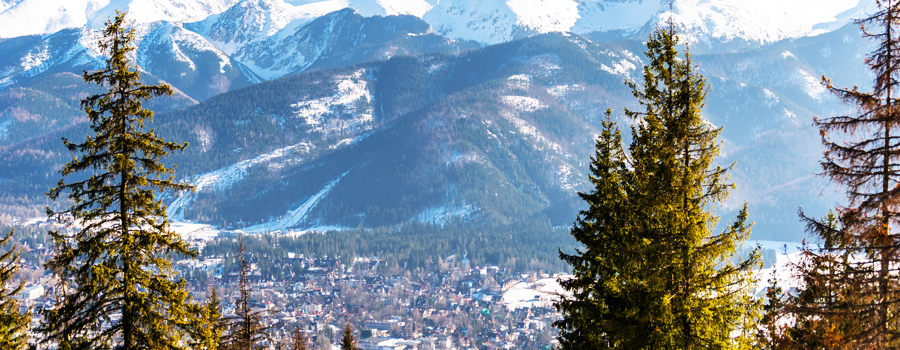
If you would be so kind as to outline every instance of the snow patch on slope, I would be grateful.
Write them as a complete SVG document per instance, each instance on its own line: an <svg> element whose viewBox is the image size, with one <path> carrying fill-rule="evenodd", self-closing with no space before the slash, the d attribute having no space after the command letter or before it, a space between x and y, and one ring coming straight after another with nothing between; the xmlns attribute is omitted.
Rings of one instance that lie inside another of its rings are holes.
<svg viewBox="0 0 900 350"><path fill-rule="evenodd" d="M556 182L562 190L570 191L575 188L575 184L572 180L573 174L573 168L567 164L563 164L558 166L555 172L555 178Z"/></svg>
<svg viewBox="0 0 900 350"><path fill-rule="evenodd" d="M818 79L805 70L798 69L793 77L799 82L802 90L811 97L817 100L821 100L824 96L828 89L822 84L820 79Z"/></svg>
<svg viewBox="0 0 900 350"><path fill-rule="evenodd" d="M266 164L276 169L283 167L286 161L292 159L299 154L307 154L315 147L311 143L303 142L297 144L282 148L263 154L251 159L245 160L217 170L201 174L192 179L189 183L195 187L195 191L199 193L205 190L214 191L221 191L229 188L244 178L252 166ZM188 208L192 200L192 194L186 193L179 197L167 207L167 216L176 220L183 220L183 210Z"/></svg>
<svg viewBox="0 0 900 350"><path fill-rule="evenodd" d="M526 74L516 74L518 75L513 75L508 78L509 84L511 87L516 88L526 89L529 87L531 80L531 76Z"/></svg>
<svg viewBox="0 0 900 350"><path fill-rule="evenodd" d="M534 98L521 96L503 96L502 99L503 102L508 105L519 111L526 112L532 112L548 107L540 101Z"/></svg>
<svg viewBox="0 0 900 350"><path fill-rule="evenodd" d="M328 134L341 133L345 130L350 133L355 134L366 131L371 129L374 118L370 107L360 114L356 107L358 103L368 104L372 100L369 93L364 69L361 69L348 76L336 76L337 90L333 95L315 99L302 101L291 105L294 110L294 116L303 119L310 128L309 132L318 132Z"/></svg>
<svg viewBox="0 0 900 350"><path fill-rule="evenodd" d="M609 73L614 75L618 75L628 77L632 71L634 71L637 67L635 64L627 60L623 59L613 64L613 68L601 63L601 69Z"/></svg>
<svg viewBox="0 0 900 350"><path fill-rule="evenodd" d="M219 61L219 73L225 73L224 68L231 65L231 59L214 45L198 34L184 29L181 25L167 22L155 22L155 23L139 25L135 28L135 36L138 43L137 58L140 66L149 67L147 60L160 52L154 52L162 48L169 48L177 61L188 63L191 70L196 70L196 64L182 50L187 49L196 52L210 52L216 55Z"/></svg>
<svg viewBox="0 0 900 350"><path fill-rule="evenodd" d="M19 53L18 64L8 66L0 71L0 87L14 84L19 77L32 77L58 65L81 66L79 65L97 66L103 63L96 41L99 36L99 32L93 29L84 28L80 29L71 29L52 34L42 36L40 41L36 42L33 47L25 48Z"/></svg>

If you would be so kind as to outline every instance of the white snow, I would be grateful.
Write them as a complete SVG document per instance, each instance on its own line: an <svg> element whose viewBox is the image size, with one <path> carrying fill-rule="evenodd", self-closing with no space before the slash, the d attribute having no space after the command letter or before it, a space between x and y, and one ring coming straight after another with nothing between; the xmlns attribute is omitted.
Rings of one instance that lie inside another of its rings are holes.
<svg viewBox="0 0 900 350"><path fill-rule="evenodd" d="M352 228L345 227L341 226L329 225L320 225L298 230L294 229L281 233L287 236L300 236L309 233L325 233L331 231L340 231L351 230Z"/></svg>
<svg viewBox="0 0 900 350"><path fill-rule="evenodd" d="M511 122L521 134L534 138L536 145L539 150L543 151L542 145L557 152L562 152L563 148L558 144L548 139L539 133L537 128L525 121L517 117L514 114L505 112L500 115Z"/></svg>
<svg viewBox="0 0 900 350"><path fill-rule="evenodd" d="M799 122L797 121L796 114L792 111L786 108L782 111L784 112L782 116L786 120L792 123L792 124L799 125Z"/></svg>
<svg viewBox="0 0 900 350"><path fill-rule="evenodd" d="M821 79L814 76L808 72L802 69L798 69L792 77L797 80L800 85L800 88L809 96L817 100L821 100L827 91L827 88L821 83Z"/></svg>
<svg viewBox="0 0 900 350"><path fill-rule="evenodd" d="M796 272L792 269L791 265L795 264L801 261L803 252L794 252L787 254L778 253L776 264L769 268L756 271L755 277L757 283L755 295L759 297L763 296L766 289L770 286L772 281L777 281L777 285L784 290L802 287L802 280L796 276Z"/></svg>
<svg viewBox="0 0 900 350"><path fill-rule="evenodd" d="M531 112L542 109L548 107L540 101L534 98L522 96L504 96L500 99L506 104L510 106L519 111L526 112Z"/></svg>
<svg viewBox="0 0 900 350"><path fill-rule="evenodd" d="M197 193L205 190L220 191L230 188L233 184L242 180L247 175L249 168L255 165L267 164L271 167L280 168L285 162L290 160L296 156L308 153L315 146L306 142L302 142L297 144L275 150L241 162L213 171L201 174L188 182L195 187ZM193 197L191 193L185 193L178 197L167 208L167 216L176 220L183 220L183 210L189 206Z"/></svg>
<svg viewBox="0 0 900 350"><path fill-rule="evenodd" d="M763 89L766 98L765 102L764 102L766 106L770 108L777 104L780 101L777 95L771 91L767 89Z"/></svg>
<svg viewBox="0 0 900 350"><path fill-rule="evenodd" d="M190 182L196 187L197 193L208 188L219 191L229 188L235 183L242 180L250 167L260 164L269 164L278 167L282 166L277 161L294 155L307 153L315 146L306 142L302 142L294 145L278 149L215 171L199 175L196 179Z"/></svg>
<svg viewBox="0 0 900 350"><path fill-rule="evenodd" d="M299 0L23 0L13 5L0 1L0 38L55 32L64 28L87 26L98 29L118 9L128 10L133 23L208 21L202 27L213 28L218 15L235 6L247 9L254 6L267 7L266 11L250 14L244 28L264 36L271 36L284 29L295 28L327 13L350 6L364 16L410 15L422 18L437 32L450 38L472 40L485 44L495 44L533 33L562 32L588 33L596 31L619 30L634 34L657 23L669 21L670 13L666 2L653 0L614 1L608 0L482 0L325 0L321 1ZM766 43L784 39L818 34L839 28L850 21L874 10L874 0L676 0L673 15L679 26L691 33L684 35L690 40L726 40L741 39L751 42ZM229 55L238 47L222 47Z"/></svg>
<svg viewBox="0 0 900 350"><path fill-rule="evenodd" d="M336 134L346 131L352 134L356 134L372 129L373 116L371 108L366 109L363 113L358 113L356 104L362 102L368 103L373 100L369 92L364 69L360 69L349 76L336 76L337 88L333 95L320 98L302 101L291 105L294 110L294 116L303 119L307 125L312 127L310 132L319 132L327 134ZM341 108L343 117L337 117L333 114Z"/></svg>
<svg viewBox="0 0 900 350"><path fill-rule="evenodd" d="M547 92L555 97L560 98L558 97L563 97L570 91L576 91L583 90L584 87L578 84L574 84L572 85L559 85L547 88Z"/></svg>
<svg viewBox="0 0 900 350"><path fill-rule="evenodd" d="M238 0L24 0L0 12L0 37L6 38L27 35L51 33L67 28L82 27L102 28L109 17L115 16L115 10L129 11L129 20L133 23L148 23L159 21L179 22L193 19L200 20L212 14L222 12Z"/></svg>
<svg viewBox="0 0 900 350"><path fill-rule="evenodd" d="M330 192L330 190L350 171L348 171L330 182L322 189L297 208L288 212L280 218L278 220L248 227L243 229L244 232L253 233L260 233L276 231L283 231L301 224L307 217L311 209L326 195Z"/></svg>
<svg viewBox="0 0 900 350"><path fill-rule="evenodd" d="M575 184L571 180L573 173L573 168L567 164L561 164L556 168L555 173L555 178L556 182L562 190L570 191L575 188Z"/></svg>
<svg viewBox="0 0 900 350"><path fill-rule="evenodd" d="M206 241L211 240L217 237L220 231L210 225L180 221L170 222L170 229L181 236L183 240L187 241L197 239L197 240Z"/></svg>
<svg viewBox="0 0 900 350"><path fill-rule="evenodd" d="M30 70L41 65L50 58L50 54L46 46L44 46L39 48L39 51L35 52L31 52L21 59L21 65L24 71Z"/></svg>
<svg viewBox="0 0 900 350"><path fill-rule="evenodd" d="M508 78L509 83L511 87L526 89L530 86L531 76L526 74L516 74L518 75L513 75Z"/></svg>
<svg viewBox="0 0 900 350"><path fill-rule="evenodd" d="M611 74L615 75L619 75L625 77L629 77L631 72L635 70L637 67L635 64L627 60L623 59L613 64L613 68L601 63L601 69Z"/></svg>
<svg viewBox="0 0 900 350"><path fill-rule="evenodd" d="M555 277L539 279L533 282L522 282L518 283L512 288L503 293L501 301L509 310L514 310L522 308L545 307L552 307L554 303L564 296L571 296L571 294L563 289L558 281L572 278L572 275L560 275Z"/></svg>

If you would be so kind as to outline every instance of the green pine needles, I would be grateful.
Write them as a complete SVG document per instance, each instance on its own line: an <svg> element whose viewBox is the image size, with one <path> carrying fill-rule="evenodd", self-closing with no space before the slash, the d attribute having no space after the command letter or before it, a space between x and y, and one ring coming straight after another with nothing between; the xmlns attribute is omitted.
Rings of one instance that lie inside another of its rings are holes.
<svg viewBox="0 0 900 350"><path fill-rule="evenodd" d="M140 83L140 73L127 57L133 50L134 31L124 28L125 13L117 12L115 19L108 22L99 45L109 56L104 70L84 74L84 80L108 87L109 92L84 98L82 105L96 134L77 144L63 140L69 151L81 153L61 170L64 177L85 173L74 182L61 182L46 194L53 200L65 195L72 203L66 211L54 212L48 208L48 214L61 220L71 218L78 227L72 234L63 231L51 232L57 255L45 265L57 276L56 307L44 312L45 322L38 330L45 335L44 343L57 343L60 349L182 349L189 343L186 338L197 307L188 302L190 295L183 280L176 281L170 260L176 255L191 257L197 255L177 234L171 231L158 192L190 190L190 186L173 181L174 169L166 167L160 160L171 151L182 151L188 145L166 142L146 127L154 114L142 107L142 100L173 93L168 86L147 86Z"/></svg>
<svg viewBox="0 0 900 350"><path fill-rule="evenodd" d="M640 89L635 83L627 82L644 111L624 111L637 125L632 128L633 140L627 153L623 149L621 136L608 111L591 165L593 192L578 194L590 207L580 213L571 234L585 247L571 255L560 252L560 257L573 267L574 278L561 283L573 296L556 304L564 317L557 323L561 349L592 349L609 348L632 349L744 349L752 346L759 305L753 294L753 269L760 266L758 251L745 260L733 262L733 256L750 233L746 204L733 222L720 232L713 233L719 221L712 209L725 200L732 185L726 181L729 168L713 167L713 159L719 154L721 128L714 127L700 115L708 89L704 78L696 73L689 52L680 58L677 50L678 38L672 26L667 30L657 29L647 43L650 64L644 67L644 84Z"/></svg>
<svg viewBox="0 0 900 350"><path fill-rule="evenodd" d="M22 250L15 246L0 255L0 349L19 350L29 349L27 329L31 318L31 311L22 314L21 308L16 296L24 288L24 281L17 284L12 283L18 272ZM0 248L8 248L15 232L11 231L0 239Z"/></svg>

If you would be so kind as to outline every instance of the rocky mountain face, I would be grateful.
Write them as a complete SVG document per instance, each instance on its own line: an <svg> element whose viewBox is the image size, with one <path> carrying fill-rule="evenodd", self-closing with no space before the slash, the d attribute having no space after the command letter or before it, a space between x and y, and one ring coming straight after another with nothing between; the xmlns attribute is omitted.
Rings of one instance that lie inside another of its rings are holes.
<svg viewBox="0 0 900 350"><path fill-rule="evenodd" d="M862 63L870 46L848 22L868 9L870 1L843 0L778 2L767 0L752 2L676 0L673 6L654 0L605 0L547 4L531 1L317 1L245 0L235 1L90 0L57 6L78 8L88 17L50 21L23 35L0 40L0 165L0 209L24 217L40 216L44 191L58 180L57 170L70 158L58 138L80 139L88 132L77 101L99 89L79 81L81 71L100 68L105 60L97 48L99 17L114 8L132 8L138 48L134 57L148 82L166 82L178 90L173 97L153 101L149 107L157 111L155 127L167 139L191 143L186 153L172 157L180 177L198 187L196 194L168 198L171 217L255 231L394 226L413 221L443 224L455 221L501 225L525 218L547 220L554 225L570 225L580 204L575 192L587 189L587 171L601 114L611 107L625 135L633 121L622 119L621 107L637 107L623 80L639 81L644 60L642 38L659 23L671 17L691 46L696 64L712 85L704 115L714 124L725 126L722 165L736 163L731 177L738 187L720 213L726 219L745 202L749 202L756 238L787 240L804 237L796 213L798 207L820 216L842 199L816 174L821 153L817 131L811 126L812 117L853 112L833 98L819 82L823 74L842 86L868 86L871 79ZM45 0L0 0L0 19L38 5L56 6ZM0 25L0 38L13 30Z"/></svg>

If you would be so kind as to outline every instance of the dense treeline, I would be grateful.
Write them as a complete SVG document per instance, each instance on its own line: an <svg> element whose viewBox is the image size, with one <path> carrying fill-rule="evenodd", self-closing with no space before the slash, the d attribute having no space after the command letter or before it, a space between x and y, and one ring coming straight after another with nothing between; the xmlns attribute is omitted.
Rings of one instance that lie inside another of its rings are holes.
<svg viewBox="0 0 900 350"><path fill-rule="evenodd" d="M454 255L460 260L465 256L473 265L498 265L507 266L519 272L534 271L541 268L548 272L565 270L566 266L557 258L558 248L571 253L579 246L565 229L554 229L547 222L527 221L518 224L491 228L469 223L455 223L444 226L416 223L407 224L399 228L380 228L369 230L332 231L325 233L309 233L302 235L282 235L270 234L243 236L247 254L255 259L263 274L270 273L275 276L285 272L285 268L293 269L274 260L287 258L289 253L320 257L340 258L345 264L352 263L356 257L378 257L386 267L403 266L410 269L427 266ZM222 238L208 244L203 248L202 256L207 258L220 257L232 263L238 247L235 234L223 234ZM232 265L226 262L226 269Z"/></svg>

